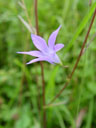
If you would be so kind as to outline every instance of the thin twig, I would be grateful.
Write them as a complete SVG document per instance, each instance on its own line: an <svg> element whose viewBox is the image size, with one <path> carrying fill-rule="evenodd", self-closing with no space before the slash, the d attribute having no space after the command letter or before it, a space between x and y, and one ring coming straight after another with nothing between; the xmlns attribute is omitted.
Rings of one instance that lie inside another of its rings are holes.
<svg viewBox="0 0 96 128"><path fill-rule="evenodd" d="M43 62L40 62L41 69L42 83L43 97L43 106L45 106L45 86L44 75L44 71ZM37 6L38 0L35 0L35 15L36 29L36 34L39 35L39 31L38 22L38 13L37 9L38 11ZM46 111L47 110L43 109L43 124L44 128L46 128Z"/></svg>
<svg viewBox="0 0 96 128"><path fill-rule="evenodd" d="M24 0L20 0L22 1L22 5L25 12L26 17L28 21L30 28L31 26L32 32L36 33L35 32L35 31L33 27L32 26L31 20L28 13Z"/></svg>
<svg viewBox="0 0 96 128"><path fill-rule="evenodd" d="M24 9L25 14L28 21L28 24L19 14L18 17L20 20L28 30L30 33L36 34L36 30L35 29L32 25L31 20L28 13L24 0L20 0L23 2L18 2L18 3L20 6L21 7ZM38 77L36 74L36 80L38 93L38 103L39 117L40 117L40 93L39 89L38 80L37 81ZM36 70L36 65L35 68ZM42 118L40 118L40 119L41 119Z"/></svg>
<svg viewBox="0 0 96 128"><path fill-rule="evenodd" d="M66 104L66 102L64 101L62 102L57 102L59 103L50 104L48 107L47 105L42 108L46 109L52 107L54 107Z"/></svg>
<svg viewBox="0 0 96 128"><path fill-rule="evenodd" d="M87 48L84 48L82 56L84 54L91 44L92 42L96 37L96 33L95 33L90 41L90 43L89 41L86 47Z"/></svg>
<svg viewBox="0 0 96 128"><path fill-rule="evenodd" d="M68 85L71 80L74 73L77 67L81 57L86 43L90 33L90 31L92 27L96 14L96 9L95 9L91 22L87 33L85 37L85 39L82 46L81 50L76 62L70 75L69 76L67 81L64 86L59 92L48 105L52 104L61 94Z"/></svg>
<svg viewBox="0 0 96 128"><path fill-rule="evenodd" d="M43 64L44 63L40 62L41 68L42 81L42 85L43 89L42 87L43 93L43 106L45 106L46 105L45 100L45 86L44 75L44 71ZM46 128L46 111L47 110L43 109L43 122L44 128Z"/></svg>
<svg viewBox="0 0 96 128"><path fill-rule="evenodd" d="M19 1L18 3L21 8L24 9L25 9L25 7L22 2Z"/></svg>
<svg viewBox="0 0 96 128"><path fill-rule="evenodd" d="M19 20L21 21L28 30L30 33L35 33L35 29L31 28L31 27L19 14L18 16Z"/></svg>
<svg viewBox="0 0 96 128"><path fill-rule="evenodd" d="M29 23L32 29L32 27L31 20L30 20L26 6L24 0L22 0L22 1L24 8L25 14Z"/></svg>

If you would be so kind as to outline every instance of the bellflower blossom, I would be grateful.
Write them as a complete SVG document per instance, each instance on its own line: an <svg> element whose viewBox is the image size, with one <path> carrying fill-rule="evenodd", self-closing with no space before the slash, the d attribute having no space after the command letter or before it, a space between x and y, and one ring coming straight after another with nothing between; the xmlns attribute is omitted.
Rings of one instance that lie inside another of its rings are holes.
<svg viewBox="0 0 96 128"><path fill-rule="evenodd" d="M20 54L25 54L30 55L36 57L38 57L28 62L27 64L29 64L40 61L46 61L52 64L57 63L61 63L61 62L57 54L55 53L64 47L64 44L57 44L55 45L56 38L59 31L61 27L60 25L58 28L58 29L53 32L50 36L48 42L48 46L45 40L41 37L33 34L31 34L31 36L33 43L38 50L37 52L37 50L26 52L16 52Z"/></svg>

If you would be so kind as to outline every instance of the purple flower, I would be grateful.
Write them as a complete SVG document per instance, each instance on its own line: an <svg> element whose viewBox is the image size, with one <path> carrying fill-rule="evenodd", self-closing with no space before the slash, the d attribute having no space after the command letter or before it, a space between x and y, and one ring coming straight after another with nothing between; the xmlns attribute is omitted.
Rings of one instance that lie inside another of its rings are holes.
<svg viewBox="0 0 96 128"><path fill-rule="evenodd" d="M57 44L55 45L56 38L59 31L61 27L60 25L58 28L58 29L53 32L50 36L48 42L48 46L45 40L41 37L33 34L31 34L31 36L33 43L35 46L39 51L36 50L27 52L16 52L20 54L25 54L30 55L36 57L38 57L34 59L27 63L28 64L29 64L40 61L46 61L52 64L57 63L61 63L60 59L59 58L56 53L58 51L64 47L64 44Z"/></svg>

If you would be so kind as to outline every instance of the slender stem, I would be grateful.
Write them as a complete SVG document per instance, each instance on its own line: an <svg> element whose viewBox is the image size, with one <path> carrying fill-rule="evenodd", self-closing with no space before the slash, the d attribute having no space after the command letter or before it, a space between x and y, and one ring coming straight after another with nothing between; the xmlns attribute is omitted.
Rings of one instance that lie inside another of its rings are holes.
<svg viewBox="0 0 96 128"><path fill-rule="evenodd" d="M92 0L89 0L89 6L91 6L92 2Z"/></svg>
<svg viewBox="0 0 96 128"><path fill-rule="evenodd" d="M40 62L41 68L42 81L42 85L43 95L43 106L45 106L46 105L45 100L45 86L44 75L44 71L43 64L44 63ZM46 111L47 110L43 109L43 124L44 128L46 128Z"/></svg>
<svg viewBox="0 0 96 128"><path fill-rule="evenodd" d="M43 106L45 106L46 105L45 100L45 87L44 74L44 69L43 64L44 63L40 62L41 69L42 83L43 97ZM36 27L36 31L37 35L39 35L39 31L38 22L38 11L36 10L38 10L37 6L38 0L35 0L35 15ZM43 124L44 128L46 128L46 111L47 110L43 109Z"/></svg>
<svg viewBox="0 0 96 128"><path fill-rule="evenodd" d="M92 27L96 14L96 9L95 9L91 22L87 33L85 37L85 39L82 46L80 53L75 64L71 73L68 78L68 80L65 84L64 86L59 92L47 106L54 102L61 94L68 85L71 80L74 73L77 67L81 57L83 53L84 48L90 33L90 31Z"/></svg>
<svg viewBox="0 0 96 128"><path fill-rule="evenodd" d="M86 48L85 46L82 56L84 54L91 44L92 42L96 37L96 32L91 39L89 43L88 41Z"/></svg>
<svg viewBox="0 0 96 128"><path fill-rule="evenodd" d="M38 0L35 0L35 16L36 28L36 34L39 35L39 31L38 22L38 11L37 4Z"/></svg>
<svg viewBox="0 0 96 128"><path fill-rule="evenodd" d="M44 106L44 110L45 109L58 106L66 104L66 103L67 102L64 101L60 102L48 105Z"/></svg>
<svg viewBox="0 0 96 128"><path fill-rule="evenodd" d="M32 29L32 27L31 20L30 20L26 6L24 0L22 0L22 2L24 6L24 8L25 14L29 23Z"/></svg>

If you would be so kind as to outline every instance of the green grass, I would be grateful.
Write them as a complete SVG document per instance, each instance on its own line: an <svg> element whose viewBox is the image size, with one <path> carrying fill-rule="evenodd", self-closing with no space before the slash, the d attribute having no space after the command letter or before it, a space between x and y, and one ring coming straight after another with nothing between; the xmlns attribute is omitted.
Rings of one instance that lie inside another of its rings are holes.
<svg viewBox="0 0 96 128"><path fill-rule="evenodd" d="M30 34L24 25L20 21L17 16L20 15L28 22L23 9L19 6L17 0L0 0L0 128L42 128L42 112L43 108L42 103L42 85L40 64L38 63L26 66L23 64L33 58L30 57L16 54L17 51L29 51L35 48L30 38ZM49 103L53 98L60 90L63 87L67 77L70 73L75 63L79 53L87 31L89 26L92 15L96 6L95 0L90 8L88 4L88 0L80 1L82 0L60 0L62 1L54 0L50 0L46 1L42 0L37 0L39 1L38 6L39 28L39 34L47 40L49 36L61 23L62 27L57 37L57 43L64 43L65 46L58 54L64 65L70 66L67 69L54 65L44 62L44 69L46 89L46 103ZM56 103L60 102L64 102L64 104L56 106L52 106L46 109L47 115L47 128L75 128L75 121L79 114L80 110L86 108L86 112L81 125L81 128L96 128L96 65L96 44L95 46L96 39L94 39L90 45L86 52L82 57L77 68L72 80L69 85L55 102ZM25 1L30 18L31 18L33 27L35 27L34 8L34 1L30 0ZM96 32L96 20L95 20L89 37L88 42ZM38 104L40 104L40 109Z"/></svg>

